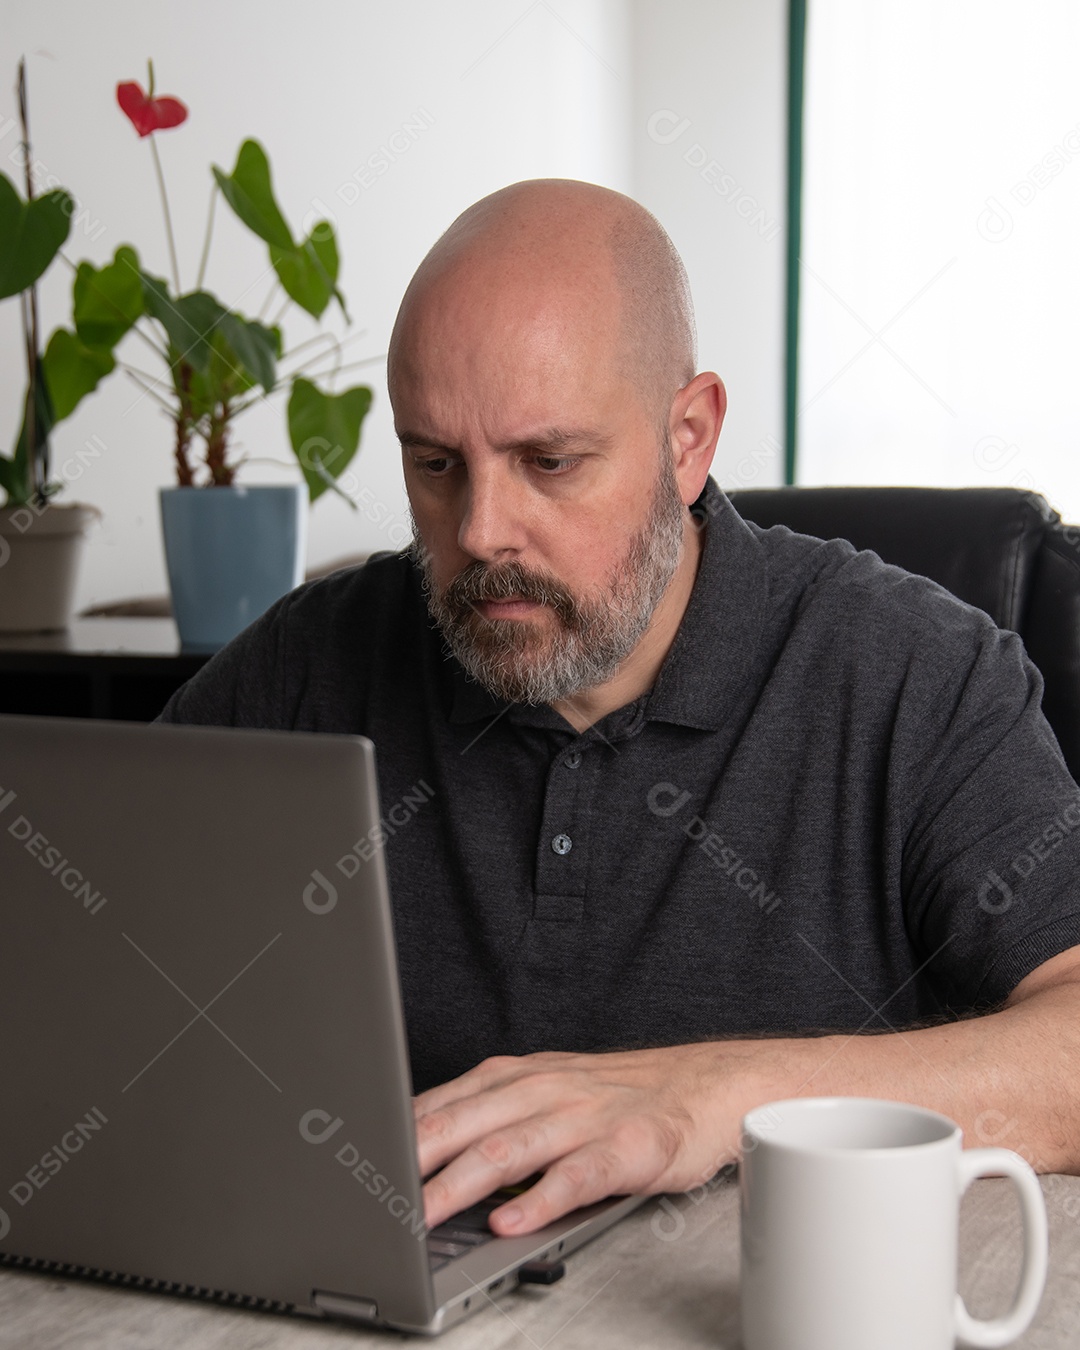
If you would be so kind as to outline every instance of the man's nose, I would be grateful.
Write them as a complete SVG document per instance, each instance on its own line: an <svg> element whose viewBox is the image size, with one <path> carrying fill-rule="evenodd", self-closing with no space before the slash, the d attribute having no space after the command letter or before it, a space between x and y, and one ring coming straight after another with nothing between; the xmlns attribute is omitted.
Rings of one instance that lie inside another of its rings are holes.
<svg viewBox="0 0 1080 1350"><path fill-rule="evenodd" d="M461 549L472 557L484 562L505 561L522 550L525 543L525 535L522 505L518 500L518 494L508 475L490 471L470 475L464 513L457 540Z"/></svg>

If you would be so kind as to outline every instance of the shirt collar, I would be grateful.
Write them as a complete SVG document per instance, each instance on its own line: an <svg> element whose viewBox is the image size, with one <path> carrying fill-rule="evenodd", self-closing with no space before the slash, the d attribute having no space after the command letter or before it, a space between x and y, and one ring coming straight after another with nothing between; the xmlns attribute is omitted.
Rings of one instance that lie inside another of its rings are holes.
<svg viewBox="0 0 1080 1350"><path fill-rule="evenodd" d="M751 670L763 627L767 586L767 562L758 540L711 478L691 510L705 537L698 572L683 619L651 693L602 719L595 730L606 739L613 739L609 718L624 732L643 718L712 731L723 725L727 712ZM550 706L509 705L491 695L484 687L467 676L455 658L447 657L452 689L449 719L454 724L507 717L513 724L573 732L568 723Z"/></svg>
<svg viewBox="0 0 1080 1350"><path fill-rule="evenodd" d="M741 518L711 477L691 510L704 534L704 546L694 587L676 637L663 664L645 711L647 718L705 730L717 730L724 724L728 711L751 672L764 625L768 580L768 567L764 549L749 525Z"/></svg>

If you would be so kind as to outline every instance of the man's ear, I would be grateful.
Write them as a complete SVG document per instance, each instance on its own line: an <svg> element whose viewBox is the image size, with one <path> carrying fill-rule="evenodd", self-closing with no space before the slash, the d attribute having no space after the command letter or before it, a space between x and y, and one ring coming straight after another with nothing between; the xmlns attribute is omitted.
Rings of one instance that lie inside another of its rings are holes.
<svg viewBox="0 0 1080 1350"><path fill-rule="evenodd" d="M703 489L714 455L727 407L726 389L719 376L713 372L702 372L678 392L672 405L669 423L675 473L683 503L689 506L695 501Z"/></svg>

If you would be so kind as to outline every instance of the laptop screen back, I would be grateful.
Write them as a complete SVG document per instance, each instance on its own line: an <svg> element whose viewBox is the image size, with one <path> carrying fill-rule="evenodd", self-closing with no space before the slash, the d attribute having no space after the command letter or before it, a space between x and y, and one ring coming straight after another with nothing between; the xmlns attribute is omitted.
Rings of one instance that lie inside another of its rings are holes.
<svg viewBox="0 0 1080 1350"><path fill-rule="evenodd" d="M421 1215L406 1053L382 859L377 849L349 880L333 865L378 824L373 747L361 738L0 717L0 1075L6 1102L0 1117L0 1253L284 1308L310 1309L315 1289L371 1300L385 1320L420 1326L434 1310Z"/></svg>

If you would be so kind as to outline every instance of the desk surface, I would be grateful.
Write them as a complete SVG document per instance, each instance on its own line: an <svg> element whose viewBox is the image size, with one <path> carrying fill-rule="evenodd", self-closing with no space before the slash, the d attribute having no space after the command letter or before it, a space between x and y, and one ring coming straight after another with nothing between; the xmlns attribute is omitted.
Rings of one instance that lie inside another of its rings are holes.
<svg viewBox="0 0 1080 1350"><path fill-rule="evenodd" d="M450 1350L612 1350L648 1347L739 1350L739 1214L737 1185L725 1182L695 1203L687 1196L649 1204L569 1259L567 1277L554 1287L520 1289L435 1341L412 1340ZM320 1350L324 1347L384 1347L413 1339L390 1333L359 1331L343 1325L233 1310L40 1275L0 1271L0 1347L42 1350L206 1350ZM963 1201L961 1228L961 1288L975 1316L1001 1313L1011 1294L1019 1264L1019 1219L1011 1187L1002 1179L977 1181ZM1050 1227L1050 1275L1036 1323L1016 1345L1023 1350L1073 1350L1080 1341L1080 1178L1042 1177Z"/></svg>
<svg viewBox="0 0 1080 1350"><path fill-rule="evenodd" d="M76 618L66 630L48 633L14 634L0 634L0 654L21 653L37 655L98 656L115 656L152 658L175 657L183 654L175 623L171 618Z"/></svg>

